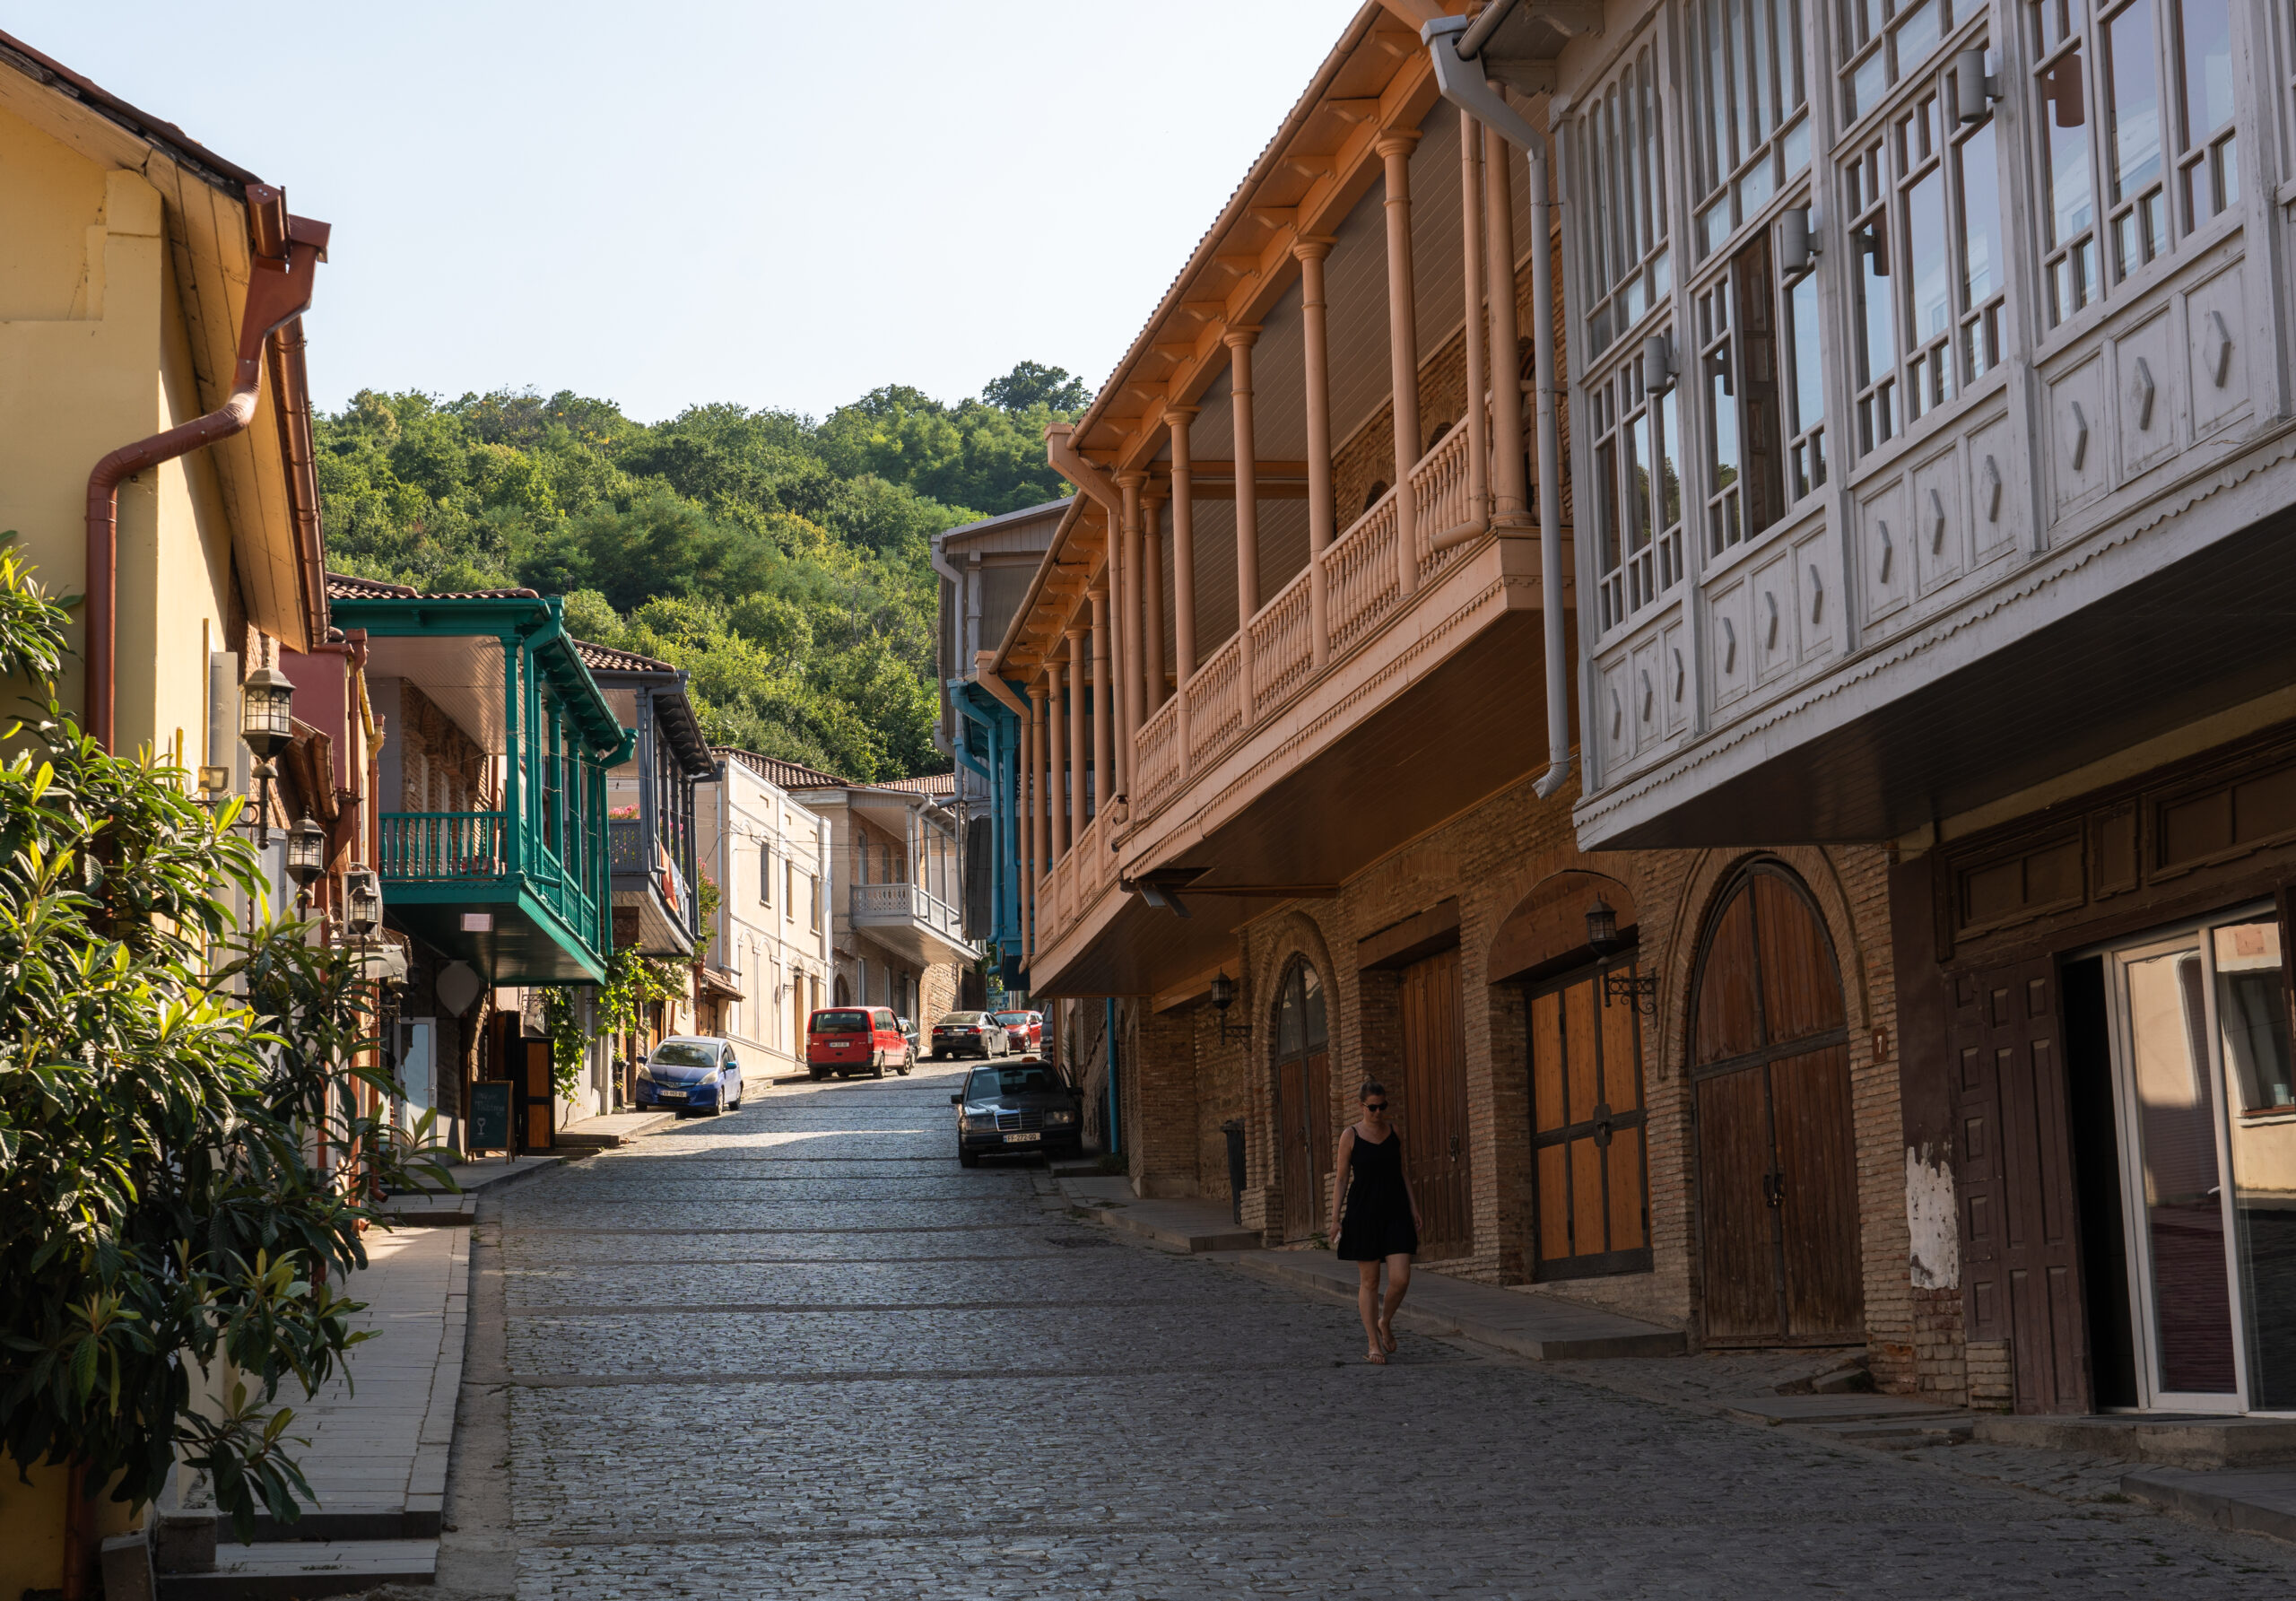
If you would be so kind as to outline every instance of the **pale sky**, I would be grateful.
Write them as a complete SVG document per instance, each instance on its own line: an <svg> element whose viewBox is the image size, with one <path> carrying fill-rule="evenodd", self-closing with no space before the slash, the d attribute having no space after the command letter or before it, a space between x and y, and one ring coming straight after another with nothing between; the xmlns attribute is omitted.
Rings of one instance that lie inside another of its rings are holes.
<svg viewBox="0 0 2296 1601"><path fill-rule="evenodd" d="M651 422L706 400L821 413L889 381L957 400L1025 357L1101 381L1355 11L1355 0L996 0L810 4L662 0L643 7L569 0L404 0L382 7L327 1L215 10L151 0L19 0L0 27L287 191L291 208L335 227L308 326L317 403L333 410L360 388L578 390Z"/></svg>

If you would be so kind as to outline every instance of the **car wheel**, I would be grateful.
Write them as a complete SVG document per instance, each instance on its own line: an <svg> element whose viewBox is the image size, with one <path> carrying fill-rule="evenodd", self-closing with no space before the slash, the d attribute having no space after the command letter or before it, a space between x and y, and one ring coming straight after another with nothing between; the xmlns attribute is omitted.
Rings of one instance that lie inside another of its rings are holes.
<svg viewBox="0 0 2296 1601"><path fill-rule="evenodd" d="M961 1166L967 1169L978 1168L979 1162L979 1153L960 1144L958 1157Z"/></svg>
<svg viewBox="0 0 2296 1601"><path fill-rule="evenodd" d="M884 1063L883 1051L873 1055L870 1075L873 1079L882 1079L884 1075Z"/></svg>
<svg viewBox="0 0 2296 1601"><path fill-rule="evenodd" d="M909 1076L914 1066L914 1054L905 1052L900 1064L897 1069L899 1075Z"/></svg>

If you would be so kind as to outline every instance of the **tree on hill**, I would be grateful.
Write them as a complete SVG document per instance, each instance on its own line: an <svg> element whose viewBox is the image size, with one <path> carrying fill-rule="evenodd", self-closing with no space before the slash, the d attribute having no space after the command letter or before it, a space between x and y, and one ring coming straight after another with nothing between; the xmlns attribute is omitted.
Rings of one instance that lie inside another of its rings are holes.
<svg viewBox="0 0 2296 1601"><path fill-rule="evenodd" d="M946 761L932 746L935 585L929 565L929 538L950 526L1059 497L1067 488L1043 459L1043 427L1071 416L1089 397L1065 370L1023 361L974 398L947 405L909 386L883 386L820 421L785 411L701 404L655 425L627 418L613 403L574 395L500 391L446 401L423 394L363 391L314 428L332 561L340 570L439 591L519 584L568 596L581 636L667 659L691 671L695 701L711 737L867 779L937 770Z"/></svg>

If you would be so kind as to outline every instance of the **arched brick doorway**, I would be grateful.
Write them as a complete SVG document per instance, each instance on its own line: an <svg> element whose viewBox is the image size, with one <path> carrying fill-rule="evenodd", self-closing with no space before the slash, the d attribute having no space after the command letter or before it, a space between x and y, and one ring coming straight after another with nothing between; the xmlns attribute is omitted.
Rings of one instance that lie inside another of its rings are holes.
<svg viewBox="0 0 2296 1601"><path fill-rule="evenodd" d="M1817 907L1802 880L1782 863L1761 858L1742 868L1724 887L1700 948L1690 1027L1692 1078L1699 1170L1705 1338L1711 1344L1852 1344L1864 1338L1854 1143L1845 1004L1839 963Z"/></svg>
<svg viewBox="0 0 2296 1601"><path fill-rule="evenodd" d="M1283 1231L1286 1241L1309 1240L1325 1226L1325 1181L1332 1169L1335 1137L1330 1123L1331 1086L1326 991L1315 967L1303 956L1297 956L1284 968L1275 1007L1274 1071L1276 1128L1283 1209Z"/></svg>

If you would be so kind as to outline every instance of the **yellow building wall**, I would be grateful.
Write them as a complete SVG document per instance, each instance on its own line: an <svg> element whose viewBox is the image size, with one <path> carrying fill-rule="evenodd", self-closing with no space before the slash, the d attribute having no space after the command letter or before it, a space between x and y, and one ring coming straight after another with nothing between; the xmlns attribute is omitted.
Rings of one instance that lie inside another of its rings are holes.
<svg viewBox="0 0 2296 1601"><path fill-rule="evenodd" d="M0 1453L0 1597L13 1598L29 1593L57 1590L62 1587L65 1497L69 1474L64 1466L33 1466L21 1481L14 1460ZM91 1553L104 1538L140 1527L142 1515L101 1493L90 1502L84 1530ZM92 1577L97 1568L91 1556L88 1570Z"/></svg>
<svg viewBox="0 0 2296 1601"><path fill-rule="evenodd" d="M0 113L0 530L13 529L52 595L84 590L84 492L90 470L107 452L198 415L200 409L158 192L134 171L107 169L4 111ZM227 648L231 581L229 529L210 465L197 454L131 479L118 492L117 708L118 750L171 750L180 727L187 763L196 765L204 728L205 666L201 642ZM68 707L83 705L81 667L68 660L58 689ZM83 646L83 619L75 613L73 647Z"/></svg>

